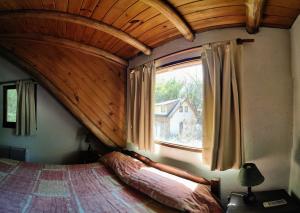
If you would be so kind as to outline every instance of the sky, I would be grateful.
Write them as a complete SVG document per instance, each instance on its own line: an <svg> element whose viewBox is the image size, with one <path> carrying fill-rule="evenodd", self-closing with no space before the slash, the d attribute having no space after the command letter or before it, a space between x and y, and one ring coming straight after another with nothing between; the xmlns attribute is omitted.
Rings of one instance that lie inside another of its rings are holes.
<svg viewBox="0 0 300 213"><path fill-rule="evenodd" d="M179 81L185 81L187 82L191 80L190 76L194 76L198 75L200 80L202 81L203 79L202 64L196 64L198 65L194 65L187 67L185 67L174 69L170 71L161 73L156 75L156 82L161 82L174 78Z"/></svg>

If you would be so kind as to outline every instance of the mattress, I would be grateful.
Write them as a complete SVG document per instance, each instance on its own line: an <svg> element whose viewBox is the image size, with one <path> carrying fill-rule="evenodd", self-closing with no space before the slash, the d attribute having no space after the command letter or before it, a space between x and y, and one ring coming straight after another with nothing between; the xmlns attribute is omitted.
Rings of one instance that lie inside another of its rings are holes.
<svg viewBox="0 0 300 213"><path fill-rule="evenodd" d="M90 164L64 165L55 165L39 164L22 162L6 159L0 159L0 213L19 212L53 212L57 213L74 212L93 212L97 213L104 212L178 212L175 210L167 207L153 200L147 196L131 188L120 181L112 172L99 162Z"/></svg>

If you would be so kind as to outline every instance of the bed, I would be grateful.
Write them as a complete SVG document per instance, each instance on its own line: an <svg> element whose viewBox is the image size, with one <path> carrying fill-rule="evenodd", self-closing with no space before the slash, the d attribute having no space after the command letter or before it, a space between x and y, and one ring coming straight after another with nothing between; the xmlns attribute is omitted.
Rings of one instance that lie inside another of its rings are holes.
<svg viewBox="0 0 300 213"><path fill-rule="evenodd" d="M0 161L0 212L57 212L55 213L64 212L178 212L178 210L166 206L152 199L148 196L124 183L112 170L100 162L88 164L66 165L53 165L29 163L2 158Z"/></svg>

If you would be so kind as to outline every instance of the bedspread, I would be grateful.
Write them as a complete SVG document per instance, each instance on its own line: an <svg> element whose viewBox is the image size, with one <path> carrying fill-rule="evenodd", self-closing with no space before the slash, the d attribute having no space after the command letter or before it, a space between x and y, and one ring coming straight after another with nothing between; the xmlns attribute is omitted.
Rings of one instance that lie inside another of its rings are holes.
<svg viewBox="0 0 300 213"><path fill-rule="evenodd" d="M5 159L0 159L0 213L21 212L56 212L54 213L77 212L128 212L132 213L137 212L178 212L157 202L133 189L123 184L112 172L99 162L90 164L66 165L47 165L21 162Z"/></svg>

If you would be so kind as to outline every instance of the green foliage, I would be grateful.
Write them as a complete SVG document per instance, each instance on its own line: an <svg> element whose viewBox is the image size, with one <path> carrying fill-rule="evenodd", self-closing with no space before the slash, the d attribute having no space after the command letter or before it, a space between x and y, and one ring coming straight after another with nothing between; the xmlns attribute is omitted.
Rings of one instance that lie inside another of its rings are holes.
<svg viewBox="0 0 300 213"><path fill-rule="evenodd" d="M167 81L163 82L157 82L156 87L155 93L155 97L156 103L163 102L169 100L176 99L180 98L179 94L183 87L183 83L178 81L174 78L172 78Z"/></svg>

